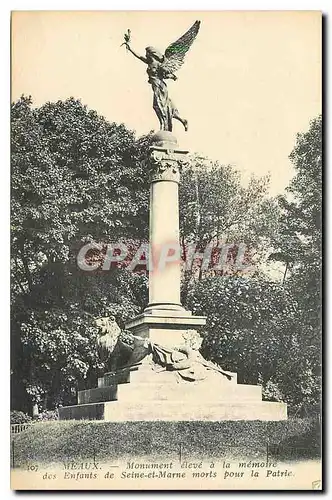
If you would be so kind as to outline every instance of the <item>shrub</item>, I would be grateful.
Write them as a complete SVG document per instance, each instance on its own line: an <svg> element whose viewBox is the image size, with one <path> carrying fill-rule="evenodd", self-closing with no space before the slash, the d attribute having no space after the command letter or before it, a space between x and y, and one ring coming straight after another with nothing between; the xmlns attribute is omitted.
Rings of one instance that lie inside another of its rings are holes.
<svg viewBox="0 0 332 500"><path fill-rule="evenodd" d="M14 410L10 412L10 423L13 424L21 424L28 423L32 421L32 418L27 414L21 411Z"/></svg>

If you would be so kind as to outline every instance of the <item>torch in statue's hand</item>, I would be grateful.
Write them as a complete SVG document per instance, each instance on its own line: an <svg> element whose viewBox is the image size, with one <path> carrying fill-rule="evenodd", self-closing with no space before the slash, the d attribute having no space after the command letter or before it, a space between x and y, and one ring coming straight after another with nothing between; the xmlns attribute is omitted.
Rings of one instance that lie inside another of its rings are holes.
<svg viewBox="0 0 332 500"><path fill-rule="evenodd" d="M127 50L128 50L128 48L131 38L131 30L129 29L128 28L127 33L124 34L124 41L120 46L120 47L124 45L125 45Z"/></svg>

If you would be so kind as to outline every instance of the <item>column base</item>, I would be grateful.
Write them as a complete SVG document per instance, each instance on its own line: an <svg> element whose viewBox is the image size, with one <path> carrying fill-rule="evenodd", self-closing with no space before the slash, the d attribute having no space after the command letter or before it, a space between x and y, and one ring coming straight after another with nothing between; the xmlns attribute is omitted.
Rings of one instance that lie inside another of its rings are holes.
<svg viewBox="0 0 332 500"><path fill-rule="evenodd" d="M180 303L172 303L168 302L162 303L152 303L154 302L148 304L146 308L144 309L143 313L148 314L159 316L171 317L176 316L190 316L192 315L191 311L186 310Z"/></svg>
<svg viewBox="0 0 332 500"><path fill-rule="evenodd" d="M184 343L184 339L183 334L189 329L198 329L206 324L206 317L202 316L193 316L190 311L183 310L172 310L174 309L165 310L151 307L149 312L145 311L126 323L126 329L130 331L133 335L137 335L145 338L149 338L152 342L171 347L178 346Z"/></svg>

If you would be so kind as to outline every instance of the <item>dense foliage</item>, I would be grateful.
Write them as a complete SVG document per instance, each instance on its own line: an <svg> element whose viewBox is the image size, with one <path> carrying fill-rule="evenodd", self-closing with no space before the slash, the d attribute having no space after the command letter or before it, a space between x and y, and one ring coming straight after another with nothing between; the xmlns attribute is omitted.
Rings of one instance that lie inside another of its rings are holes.
<svg viewBox="0 0 332 500"><path fill-rule="evenodd" d="M10 422L12 425L19 424L30 423L32 420L31 416L21 411L16 410L12 410L10 413Z"/></svg>
<svg viewBox="0 0 332 500"><path fill-rule="evenodd" d="M95 317L113 314L123 329L125 321L141 311L147 303L147 277L145 271L133 273L122 267L113 266L107 271L85 272L77 266L77 254L82 246L91 242L105 243L128 240L137 246L148 238L148 183L144 160L150 136L137 139L125 126L111 123L73 98L33 108L31 98L23 97L12 105L12 214L11 218L12 312L12 408L30 412L34 403L43 411L74 401L77 387L91 387L100 368L96 353L96 334ZM238 371L239 381L263 384L265 395L270 399L284 399L296 411L305 408L313 409L319 400L320 352L320 259L321 120L316 119L307 134L299 135L291 156L296 174L288 189L290 195L275 199L268 196L268 178L254 178L243 188L240 174L233 168L194 155L190 167L183 172L180 190L180 221L183 252L193 243L200 252L209 243L231 243L225 266L220 272L202 271L198 262L183 272L182 295L184 304L195 312L209 316L203 346L204 355L232 371ZM284 283L266 277L266 255L287 266ZM245 262L250 265L250 272L243 273L233 266L239 244L246 244Z"/></svg>
<svg viewBox="0 0 332 500"><path fill-rule="evenodd" d="M188 306L197 313L207 315L208 321L203 347L205 355L215 360L227 368L238 372L240 380L246 383L256 383L258 379L263 385L263 392L267 398L289 402L291 412L302 414L319 411L321 386L321 223L322 159L322 118L318 118L312 121L308 132L298 135L295 146L290 155L295 171L295 175L286 191L286 195L278 197L279 210L275 216L274 231L269 233L269 245L275 248L269 259L282 262L286 267L282 284L272 282L263 276L210 278L194 283L188 295Z"/></svg>
<svg viewBox="0 0 332 500"><path fill-rule="evenodd" d="M289 402L291 412L305 413L309 410L318 412L320 382L313 368L313 356L317 356L316 347L306 343L309 327L299 322L299 304L291 292L285 286L261 279L233 278L214 278L204 279L194 287L189 295L189 306L195 313L206 315L208 319L203 344L203 354L228 370L237 372L239 382L252 384L261 383L263 387L263 395L270 400Z"/></svg>
<svg viewBox="0 0 332 500"><path fill-rule="evenodd" d="M88 377L90 371L98 368L95 349L96 329L91 318L100 315L114 314L120 322L140 311L146 292L146 281L143 276L120 273L115 268L101 274L84 273L77 266L76 260L79 249L88 242L109 242L124 238L138 240L146 238L148 225L147 218L148 196L147 185L142 161L149 137L136 141L134 135L123 126L110 123L74 99L46 104L40 108L33 108L31 99L23 97L12 105L12 202L11 227L12 245L11 252L12 274L12 390L15 404L27 409L32 402L42 403L44 407L53 406L72 398L79 381Z"/></svg>

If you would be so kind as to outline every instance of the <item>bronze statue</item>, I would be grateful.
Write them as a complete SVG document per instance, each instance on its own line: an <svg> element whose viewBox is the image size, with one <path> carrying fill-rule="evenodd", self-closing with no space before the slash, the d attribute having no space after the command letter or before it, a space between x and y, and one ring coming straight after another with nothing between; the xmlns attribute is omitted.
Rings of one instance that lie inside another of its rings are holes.
<svg viewBox="0 0 332 500"><path fill-rule="evenodd" d="M188 382L203 380L208 377L208 372L212 370L223 375L229 380L232 378L230 374L222 369L217 365L204 359L199 350L202 340L200 336L196 330L188 330L183 333L184 343L185 344L171 348L160 345L150 341L149 339L134 335L128 332L126 337L132 342L130 346L120 340L121 331L113 315L109 317L99 317L94 321L99 329L99 335L97 339L98 352L100 361L104 364L104 372L118 372L123 370L132 368L139 365L147 355L151 354L153 362L163 370L176 372L181 379Z"/></svg>
<svg viewBox="0 0 332 500"><path fill-rule="evenodd" d="M209 374L209 371L214 371L219 373L224 376L229 380L231 380L232 376L217 365L207 360L200 354L198 344L186 345L170 348L150 342L150 348L152 352L153 361L168 371L176 371L179 377L188 382L203 380L207 378Z"/></svg>
<svg viewBox="0 0 332 500"><path fill-rule="evenodd" d="M137 58L147 64L147 73L149 77L148 82L151 84L153 92L153 107L159 120L161 130L172 131L172 120L173 118L181 122L187 132L188 128L188 121L181 117L176 107L169 97L167 86L164 80L169 79L177 80L177 78L174 73L183 65L185 55L191 46L198 33L200 25L200 21L196 21L188 31L180 38L175 42L170 44L166 50L164 55L155 48L150 46L146 48L146 52L145 57L137 54L130 46L130 29L124 36L124 40L123 45Z"/></svg>

